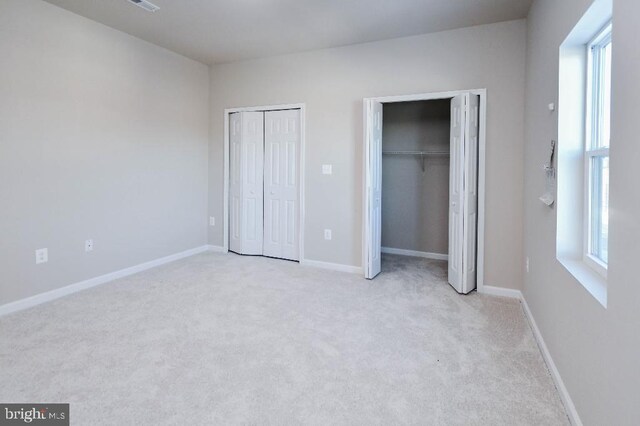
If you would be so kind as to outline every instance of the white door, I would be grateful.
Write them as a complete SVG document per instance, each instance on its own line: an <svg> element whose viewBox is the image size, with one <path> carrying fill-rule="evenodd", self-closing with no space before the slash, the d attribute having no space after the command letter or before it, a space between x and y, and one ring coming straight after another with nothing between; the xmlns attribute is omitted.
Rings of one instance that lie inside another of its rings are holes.
<svg viewBox="0 0 640 426"><path fill-rule="evenodd" d="M242 248L241 227L242 223L241 219L242 211L242 169L241 165L242 135L242 130L241 113L233 113L229 115L230 145L230 168L229 173L230 177L229 196L229 250L238 253L242 253Z"/></svg>
<svg viewBox="0 0 640 426"><path fill-rule="evenodd" d="M454 97L451 102L450 168L449 248L448 281L459 293L467 294L476 287L477 205L478 123L479 99L477 95L465 94Z"/></svg>
<svg viewBox="0 0 640 426"><path fill-rule="evenodd" d="M293 110L269 111L265 112L265 148L264 171L264 233L263 254L266 256L299 261L299 163L301 134L300 129L300 109Z"/></svg>
<svg viewBox="0 0 640 426"><path fill-rule="evenodd" d="M465 152L465 185L463 209L464 214L463 253L463 262L462 293L468 293L476 288L477 272L477 233L478 211L478 159L479 137L479 95L469 94L466 111Z"/></svg>
<svg viewBox="0 0 640 426"><path fill-rule="evenodd" d="M366 212L365 221L365 239L369 243L365 245L365 251L366 263L365 278L372 279L381 271L381 203L382 181L382 130L383 108L382 102L370 101L367 108L367 121L365 151L365 178L366 182L365 203Z"/></svg>
<svg viewBox="0 0 640 426"><path fill-rule="evenodd" d="M263 171L264 139L264 112L241 112L230 114L230 250L240 254L255 255L261 255L263 251Z"/></svg>

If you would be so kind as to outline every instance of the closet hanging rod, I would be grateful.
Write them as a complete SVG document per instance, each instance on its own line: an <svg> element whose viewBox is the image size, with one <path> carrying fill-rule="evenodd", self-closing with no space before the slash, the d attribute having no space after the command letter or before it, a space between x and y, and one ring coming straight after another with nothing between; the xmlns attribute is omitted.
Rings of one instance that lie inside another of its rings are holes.
<svg viewBox="0 0 640 426"><path fill-rule="evenodd" d="M447 156L451 154L447 151L383 151L382 154L387 155L415 155L420 157L421 163L421 168L424 173L425 170L425 157L430 156Z"/></svg>
<svg viewBox="0 0 640 426"><path fill-rule="evenodd" d="M382 154L385 155L418 155L422 156L435 155L450 155L449 151L383 151Z"/></svg>

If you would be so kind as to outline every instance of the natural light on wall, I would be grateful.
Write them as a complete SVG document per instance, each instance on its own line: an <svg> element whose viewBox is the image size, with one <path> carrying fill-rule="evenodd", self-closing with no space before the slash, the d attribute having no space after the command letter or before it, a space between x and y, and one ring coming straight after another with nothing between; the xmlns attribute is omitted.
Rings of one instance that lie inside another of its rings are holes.
<svg viewBox="0 0 640 426"><path fill-rule="evenodd" d="M576 25L560 47L559 68L558 167L557 224L557 258L568 271L606 308L607 301L608 225L610 124L611 120L611 60L612 56L611 19L612 9L611 0L596 0Z"/></svg>

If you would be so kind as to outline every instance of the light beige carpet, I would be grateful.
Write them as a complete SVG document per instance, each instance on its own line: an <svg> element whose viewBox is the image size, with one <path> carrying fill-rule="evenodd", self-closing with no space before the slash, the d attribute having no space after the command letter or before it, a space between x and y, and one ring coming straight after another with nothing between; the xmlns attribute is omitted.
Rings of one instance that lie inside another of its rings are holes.
<svg viewBox="0 0 640 426"><path fill-rule="evenodd" d="M386 255L382 274L371 282L353 274L328 271L272 259L207 253L182 260L0 319L0 402L70 402L72 425L311 424L545 425L568 424L567 417L518 301L473 294L460 297L446 282L445 262Z"/></svg>

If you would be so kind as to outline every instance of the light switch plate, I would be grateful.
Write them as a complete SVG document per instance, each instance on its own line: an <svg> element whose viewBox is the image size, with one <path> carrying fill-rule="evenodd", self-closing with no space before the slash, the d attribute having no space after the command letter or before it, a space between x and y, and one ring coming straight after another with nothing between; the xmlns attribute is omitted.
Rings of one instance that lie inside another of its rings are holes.
<svg viewBox="0 0 640 426"><path fill-rule="evenodd" d="M209 225L213 227L214 225L215 227L215 217L211 216L209 219Z"/></svg>
<svg viewBox="0 0 640 426"><path fill-rule="evenodd" d="M35 260L36 264L39 264L48 262L48 250L47 248L43 248L41 249L37 249L35 252Z"/></svg>
<svg viewBox="0 0 640 426"><path fill-rule="evenodd" d="M92 239L89 239L85 241L85 250L86 252L90 252L93 251L94 246L93 241Z"/></svg>
<svg viewBox="0 0 640 426"><path fill-rule="evenodd" d="M325 229L324 232L324 236L325 240L331 240L332 238L332 231L329 229Z"/></svg>
<svg viewBox="0 0 640 426"><path fill-rule="evenodd" d="M322 173L326 175L331 175L332 173L332 165L330 164L326 164L322 165Z"/></svg>

